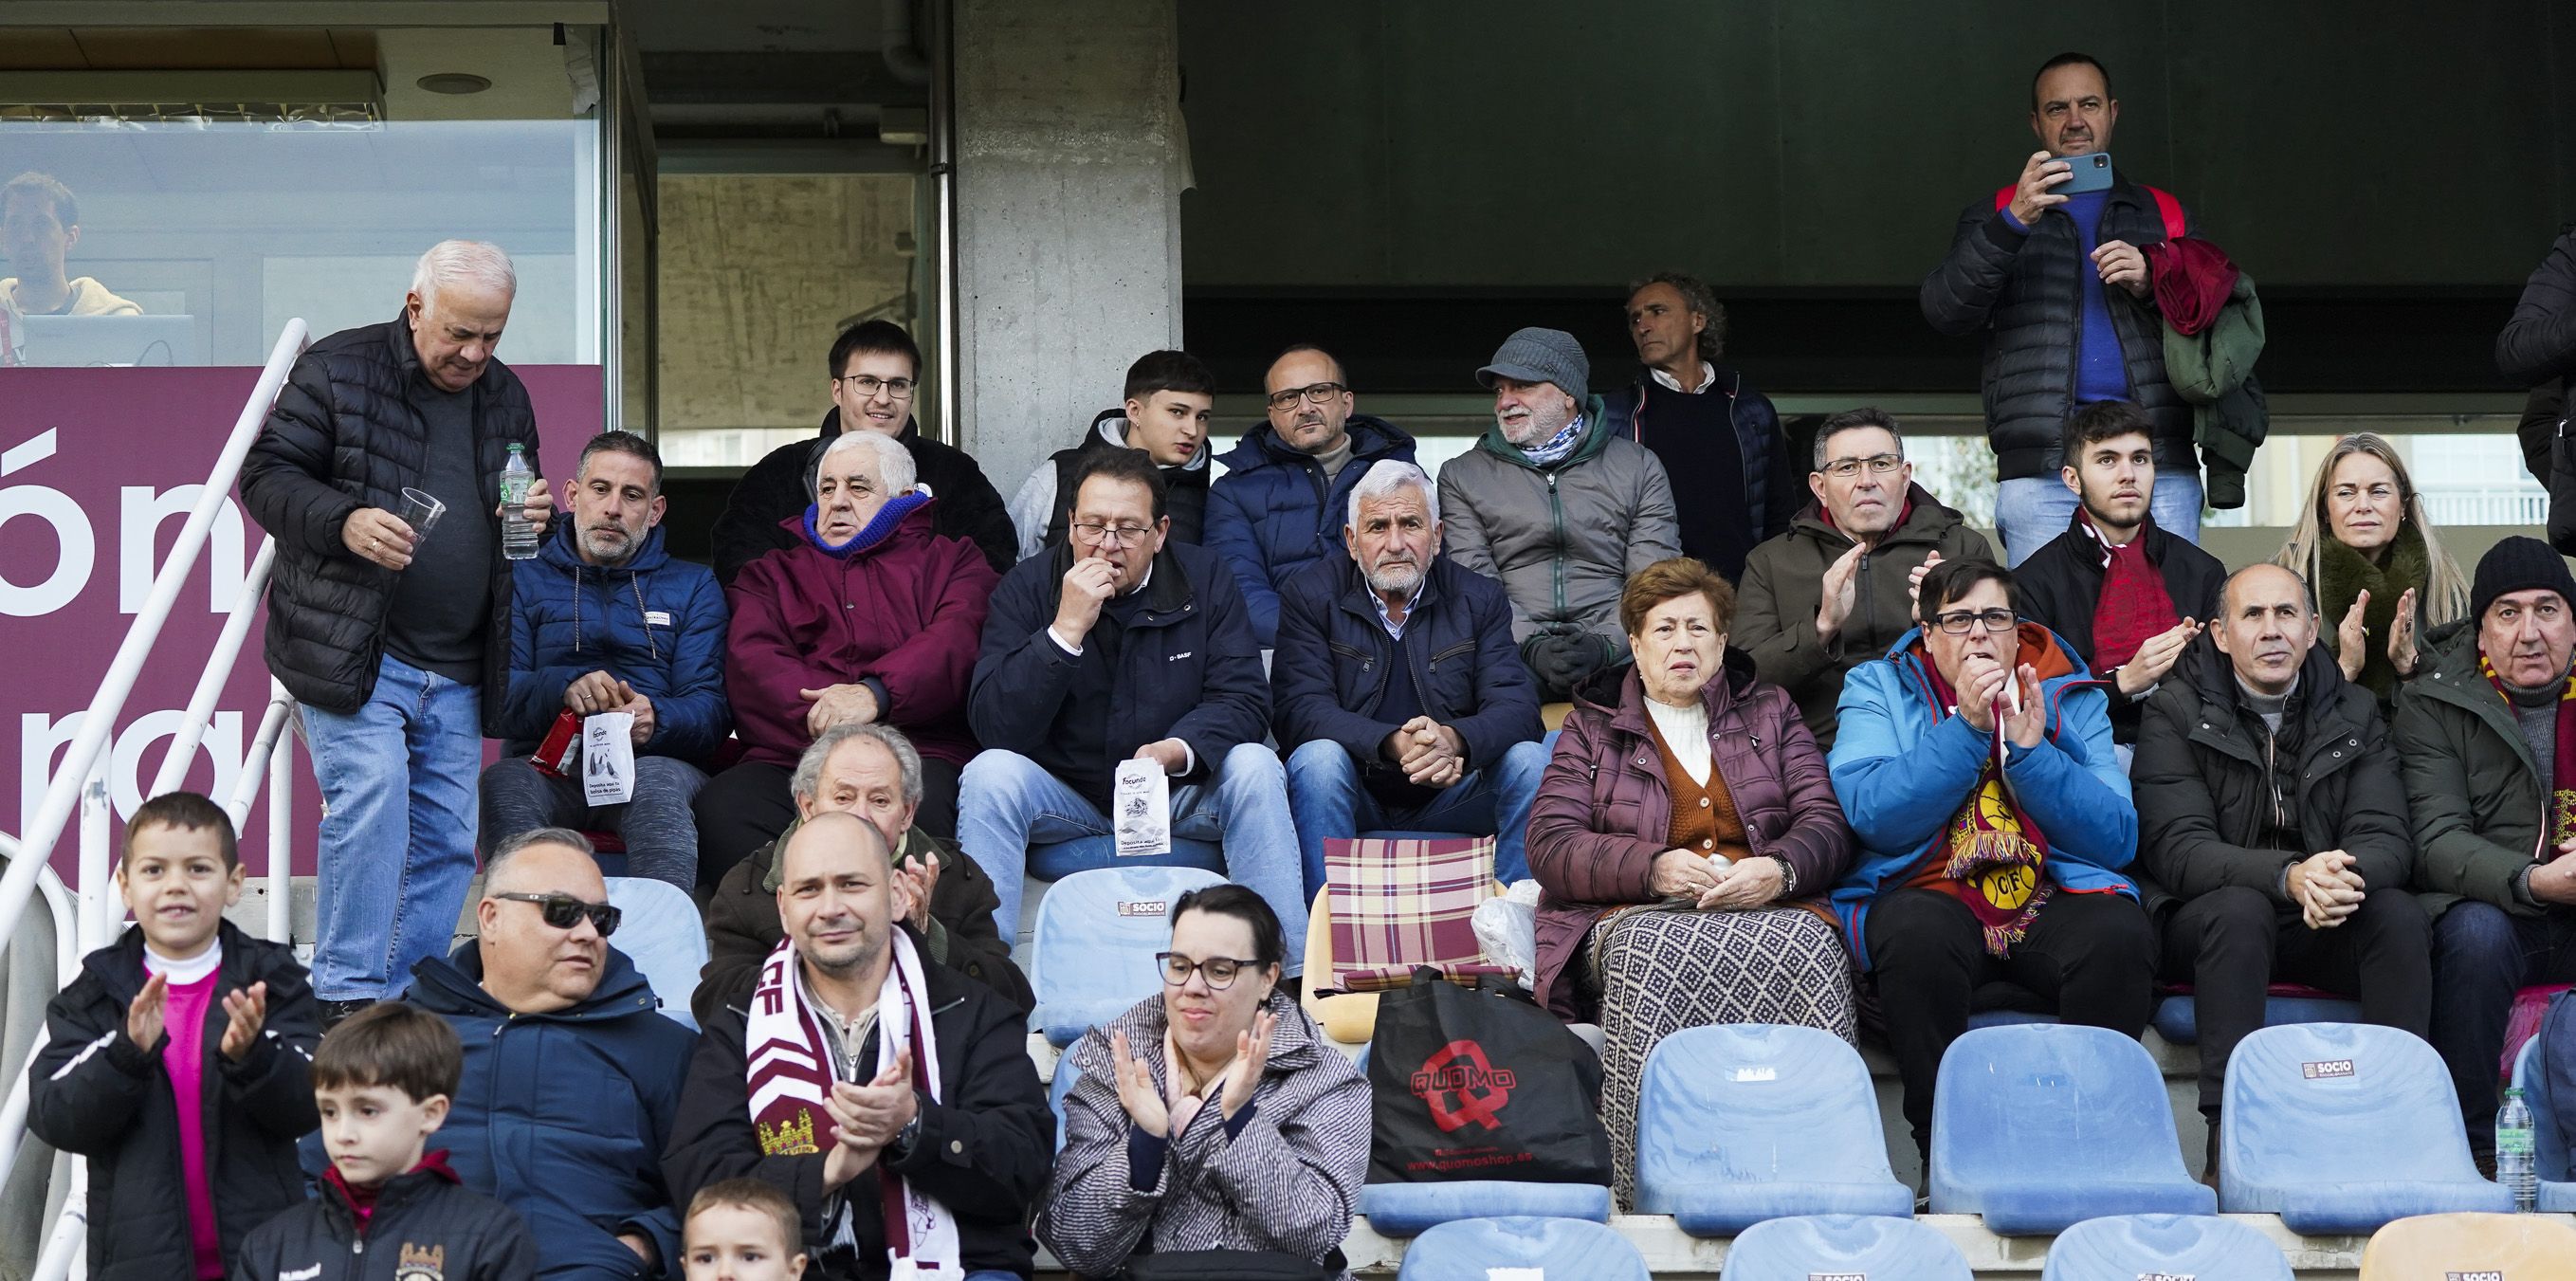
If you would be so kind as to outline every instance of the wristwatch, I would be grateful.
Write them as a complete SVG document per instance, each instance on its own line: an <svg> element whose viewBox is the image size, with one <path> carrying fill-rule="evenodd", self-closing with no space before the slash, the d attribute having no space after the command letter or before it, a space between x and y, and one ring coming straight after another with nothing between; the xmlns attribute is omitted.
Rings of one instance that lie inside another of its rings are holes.
<svg viewBox="0 0 2576 1281"><path fill-rule="evenodd" d="M916 1091L916 1113L900 1130L887 1145L887 1153L894 1160L899 1162L909 1157L916 1143L922 1122L922 1108L927 1104Z"/></svg>

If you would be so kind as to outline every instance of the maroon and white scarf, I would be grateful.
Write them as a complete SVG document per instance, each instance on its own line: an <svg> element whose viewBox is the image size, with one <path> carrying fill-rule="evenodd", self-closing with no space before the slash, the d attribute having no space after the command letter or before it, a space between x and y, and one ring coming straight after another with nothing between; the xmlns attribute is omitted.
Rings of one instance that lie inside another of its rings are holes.
<svg viewBox="0 0 2576 1281"><path fill-rule="evenodd" d="M764 1155L814 1155L826 1151L838 1132L825 1104L834 1080L836 1062L823 1013L808 1005L792 940L783 939L764 962L745 1025L747 1105ZM955 1220L949 1212L880 1162L878 1172L891 1275L897 1281L951 1281L964 1275ZM891 931L890 964L877 1001L878 1063L888 1063L910 1049L913 1087L933 1103L941 1101L939 1050L927 1010L927 994L919 955L905 930Z"/></svg>

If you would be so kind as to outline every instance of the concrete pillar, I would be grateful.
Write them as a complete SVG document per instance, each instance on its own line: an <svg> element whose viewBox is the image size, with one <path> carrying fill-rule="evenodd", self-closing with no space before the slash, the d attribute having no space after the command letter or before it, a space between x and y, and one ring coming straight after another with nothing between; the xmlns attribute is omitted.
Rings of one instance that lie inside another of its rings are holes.
<svg viewBox="0 0 2576 1281"><path fill-rule="evenodd" d="M1126 368L1138 355L1180 343L1181 235L1179 199L1190 172L1179 95L1177 24L1173 0L959 0L954 18L962 438L1006 499L1045 455L1075 442L1094 413L1118 402Z"/></svg>

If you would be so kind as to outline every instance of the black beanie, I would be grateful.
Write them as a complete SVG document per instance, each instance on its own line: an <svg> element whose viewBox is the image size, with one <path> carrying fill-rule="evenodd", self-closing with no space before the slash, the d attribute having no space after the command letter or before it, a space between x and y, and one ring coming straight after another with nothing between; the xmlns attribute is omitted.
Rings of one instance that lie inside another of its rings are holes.
<svg viewBox="0 0 2576 1281"><path fill-rule="evenodd" d="M2511 536L2498 541L2480 558L2475 571L2470 618L2482 621L2490 605L2501 596L2529 590L2547 590L2557 593L2572 606L2576 606L2576 575L2572 575L2564 559L2549 544L2528 536Z"/></svg>

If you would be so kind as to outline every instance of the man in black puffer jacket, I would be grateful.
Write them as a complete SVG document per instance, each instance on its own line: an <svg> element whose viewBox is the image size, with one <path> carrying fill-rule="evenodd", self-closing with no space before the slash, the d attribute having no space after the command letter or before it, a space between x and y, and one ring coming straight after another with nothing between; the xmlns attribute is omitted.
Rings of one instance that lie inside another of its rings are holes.
<svg viewBox="0 0 2576 1281"><path fill-rule="evenodd" d="M2069 162L2106 164L2118 108L2101 65L2086 54L2068 53L2049 60L2034 79L2032 127L2046 149L2029 157L2016 184L1970 205L1958 222L1951 251L1920 287L1920 308L1934 329L1952 336L1984 332L1982 392L1989 439L1998 459L1997 528L2014 567L2067 526L2074 499L2057 481L2059 428L2080 403L2130 400L2150 415L2159 480L2153 519L2160 528L2195 543L2203 493L2193 452L2194 414L2169 382L2143 246L2194 232L2182 206L2163 192L2116 177L2110 188L2072 195L2055 190L2075 177Z"/></svg>
<svg viewBox="0 0 2576 1281"><path fill-rule="evenodd" d="M510 581L497 496L513 448L538 472L526 508L542 529L551 504L537 462L534 414L522 383L493 356L516 291L509 258L493 245L448 240L422 257L401 316L320 339L298 359L240 473L243 506L278 542L264 646L269 669L299 701L326 809L320 832L319 929L312 974L327 1025L361 1005L397 994L416 961L444 954L475 868L476 786L484 735L498 735L506 677ZM446 506L432 536L419 537L400 515L406 487L424 491Z"/></svg>

